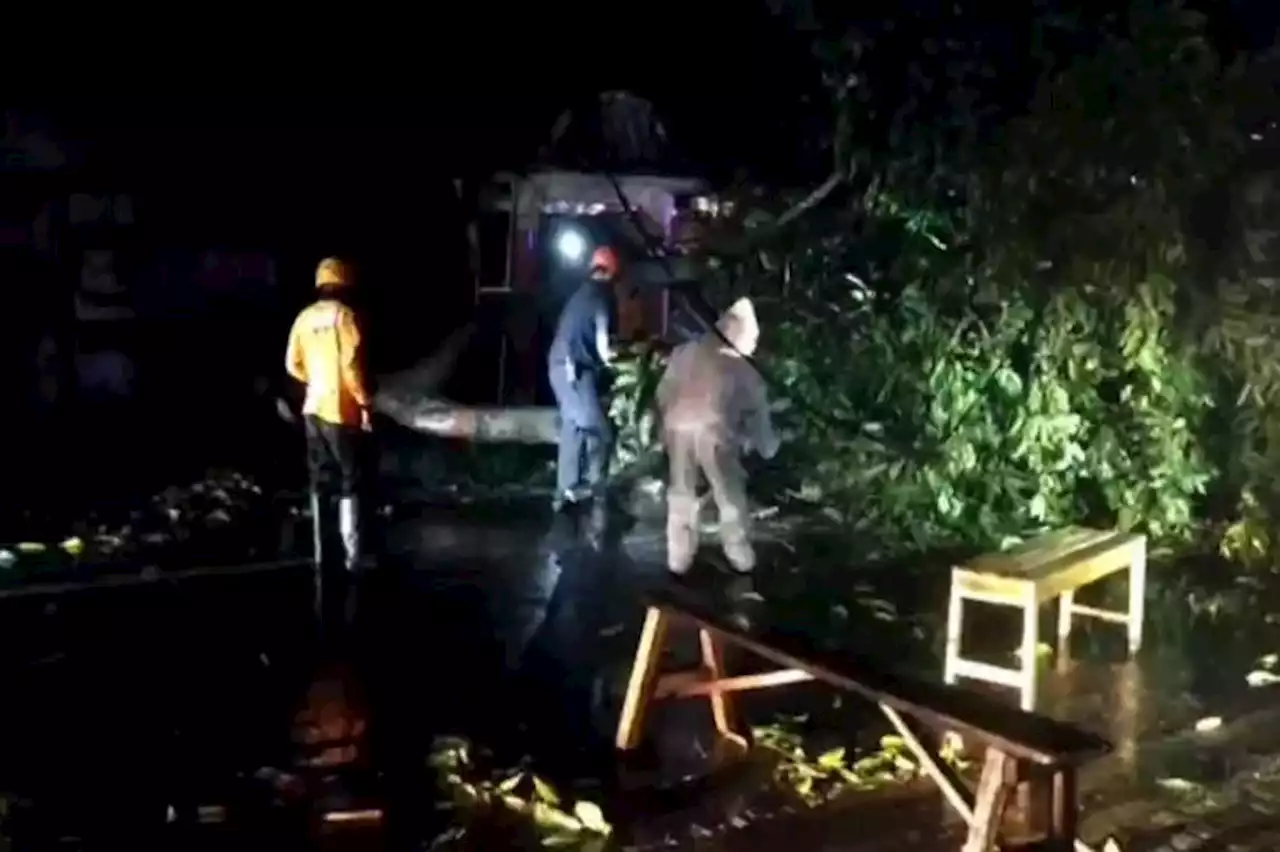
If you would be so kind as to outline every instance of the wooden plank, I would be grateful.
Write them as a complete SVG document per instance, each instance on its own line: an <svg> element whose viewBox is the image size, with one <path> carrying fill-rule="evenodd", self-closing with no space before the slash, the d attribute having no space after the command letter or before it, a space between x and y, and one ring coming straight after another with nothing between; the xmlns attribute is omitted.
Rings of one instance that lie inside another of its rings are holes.
<svg viewBox="0 0 1280 852"><path fill-rule="evenodd" d="M711 674L711 688L706 697L710 703L714 725L720 736L743 750L749 747L749 741L743 731L735 700L731 693L721 688L720 683L726 678L726 668L723 641L717 633L709 629L703 629L698 632L703 666Z"/></svg>
<svg viewBox="0 0 1280 852"><path fill-rule="evenodd" d="M1021 688L1023 677L1022 669L1003 666L965 658L957 658L954 662L952 669L955 675L1014 688Z"/></svg>
<svg viewBox="0 0 1280 852"><path fill-rule="evenodd" d="M1063 592L1078 589L1111 574L1129 567L1133 557L1133 549L1144 541L1142 537L1126 535L1115 541L1105 541L1038 567L1028 578L1036 584L1038 598L1042 601L1054 598Z"/></svg>
<svg viewBox="0 0 1280 852"><path fill-rule="evenodd" d="M896 711L882 703L878 707L898 732L924 772L933 781L944 798L967 825L972 827L975 821L974 804L970 799L968 791L946 764L938 760L930 750L926 748L909 723Z"/></svg>
<svg viewBox="0 0 1280 852"><path fill-rule="evenodd" d="M1002 553L1020 560L1025 559L1032 562L1044 559L1050 553L1063 555L1077 549L1088 546L1113 534L1114 530L1100 530L1077 526L1070 526L1040 535L1014 546Z"/></svg>
<svg viewBox="0 0 1280 852"><path fill-rule="evenodd" d="M626 751L638 747L642 736L645 714L658 681L660 658L669 626L669 619L661 609L651 606L647 611L620 715L615 744L619 750Z"/></svg>
<svg viewBox="0 0 1280 852"><path fill-rule="evenodd" d="M997 573L977 573L964 569L957 568L953 572L952 582L960 588L964 599L982 602L995 605L1022 606L1023 587L1029 585L1029 581L1020 577L1012 577Z"/></svg>
<svg viewBox="0 0 1280 852"><path fill-rule="evenodd" d="M1046 562L1013 570L979 573L967 567L953 570L953 583L959 584L967 597L997 603L1013 605L1021 600L1026 584L1035 584L1037 600L1042 603L1057 597L1067 591L1073 591L1130 566L1135 547L1142 546L1143 536L1117 533L1083 548L1075 548ZM987 562L988 566L997 566L996 562Z"/></svg>
<svg viewBox="0 0 1280 852"><path fill-rule="evenodd" d="M1068 566L1080 561L1091 559L1098 554L1115 551L1132 554L1134 547L1145 545L1145 537L1137 534L1117 533L1085 546L1040 562L1023 575L1029 580L1038 580L1056 573L1061 570L1061 566Z"/></svg>
<svg viewBox="0 0 1280 852"><path fill-rule="evenodd" d="M1101 738L1074 727L1017 709L986 695L892 672L868 659L855 655L815 651L804 637L775 631L744 631L710 606L696 591L676 582L669 582L650 591L650 602L701 627L711 628L735 644L782 667L806 670L819 680L911 716L935 730L956 730L961 736L995 745L1009 755L1044 765L1060 763L1075 764L1110 751L1111 745Z"/></svg>
<svg viewBox="0 0 1280 852"><path fill-rule="evenodd" d="M1077 527L1070 527L1029 540L1006 551L979 556L959 567L976 573L1010 575L1019 575L1045 562L1057 559L1110 538L1117 534L1113 531L1100 531Z"/></svg>
<svg viewBox="0 0 1280 852"><path fill-rule="evenodd" d="M705 667L690 671L665 674L659 678L653 694L654 699L698 697L710 695L714 690L725 693L769 688L812 681L813 675L798 669L782 669L766 672L715 679Z"/></svg>
<svg viewBox="0 0 1280 852"><path fill-rule="evenodd" d="M1113 623L1128 623L1131 617L1127 613L1076 604L1072 604L1068 611L1073 615L1080 615Z"/></svg>

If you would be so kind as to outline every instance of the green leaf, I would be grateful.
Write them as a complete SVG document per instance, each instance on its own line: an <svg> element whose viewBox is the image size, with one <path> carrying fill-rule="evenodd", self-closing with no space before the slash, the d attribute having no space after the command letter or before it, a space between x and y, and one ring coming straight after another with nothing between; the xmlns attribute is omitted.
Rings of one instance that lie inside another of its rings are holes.
<svg viewBox="0 0 1280 852"><path fill-rule="evenodd" d="M547 782L536 775L532 775L535 799L539 802L554 806L559 806L561 800L559 795L552 785Z"/></svg>
<svg viewBox="0 0 1280 852"><path fill-rule="evenodd" d="M846 749L843 747L838 747L824 753L817 758L817 764L821 767L827 769L835 769L843 766L845 761Z"/></svg>
<svg viewBox="0 0 1280 852"><path fill-rule="evenodd" d="M889 734L881 737L880 742L880 748L885 751L892 751L905 748L905 740L900 736Z"/></svg>
<svg viewBox="0 0 1280 852"><path fill-rule="evenodd" d="M554 833L545 835L541 839L541 845L545 847L551 847L551 848L575 845L581 841L576 833Z"/></svg>
<svg viewBox="0 0 1280 852"><path fill-rule="evenodd" d="M605 819L601 807L589 801L578 801L574 807L574 815L581 822L585 829L600 834L607 835L611 833L612 827Z"/></svg>

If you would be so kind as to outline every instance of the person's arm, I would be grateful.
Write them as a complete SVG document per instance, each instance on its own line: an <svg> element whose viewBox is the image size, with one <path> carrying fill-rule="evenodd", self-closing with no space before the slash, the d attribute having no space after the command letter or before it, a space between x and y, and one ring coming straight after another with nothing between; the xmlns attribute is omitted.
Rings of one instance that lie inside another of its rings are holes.
<svg viewBox="0 0 1280 852"><path fill-rule="evenodd" d="M744 400L743 417L747 440L759 455L766 459L774 458L780 448L781 441L773 425L764 381L760 377L744 360L740 365L740 380Z"/></svg>
<svg viewBox="0 0 1280 852"><path fill-rule="evenodd" d="M613 356L610 344L610 334L609 307L607 301L601 300L595 310L595 340L597 351L602 363L606 366L611 364Z"/></svg>
<svg viewBox="0 0 1280 852"><path fill-rule="evenodd" d="M294 321L289 334L285 357L285 370L294 379L305 384L308 379L301 341L301 325L302 315L300 314Z"/></svg>
<svg viewBox="0 0 1280 852"><path fill-rule="evenodd" d="M370 424L371 397L368 390L363 363L362 337L352 310L342 309L338 317L337 330L341 354L340 366L342 383L360 408L361 412L361 426L367 429Z"/></svg>
<svg viewBox="0 0 1280 852"><path fill-rule="evenodd" d="M674 391L675 380L673 376L673 370L674 354L666 366L655 391L655 404L660 415L664 416L671 404L671 397Z"/></svg>
<svg viewBox="0 0 1280 852"><path fill-rule="evenodd" d="M688 374L688 367L684 364L691 356L691 347L697 344L684 343L674 348L668 357L666 366L655 391L655 402L659 412L664 415L674 402L672 398L676 391L680 374Z"/></svg>

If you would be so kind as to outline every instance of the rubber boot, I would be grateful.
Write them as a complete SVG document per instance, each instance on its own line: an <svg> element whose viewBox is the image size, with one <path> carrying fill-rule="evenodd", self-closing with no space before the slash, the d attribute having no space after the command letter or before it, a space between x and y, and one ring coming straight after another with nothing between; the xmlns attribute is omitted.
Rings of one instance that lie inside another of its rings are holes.
<svg viewBox="0 0 1280 852"><path fill-rule="evenodd" d="M314 491L310 492L310 509L312 518L313 536L313 550L314 612L317 625L322 625L324 617L324 596L323 592L325 567L324 552L324 516L325 502L319 492Z"/></svg>
<svg viewBox="0 0 1280 852"><path fill-rule="evenodd" d="M356 497L348 496L340 498L338 506L338 525L344 551L344 565L348 573L353 573L359 570L361 557L361 522L359 510L359 503Z"/></svg>
<svg viewBox="0 0 1280 852"><path fill-rule="evenodd" d="M602 494L595 494L587 503L587 510L585 520L585 530L587 543L593 550L600 552L606 547L611 519L610 514L610 507L606 496Z"/></svg>
<svg viewBox="0 0 1280 852"><path fill-rule="evenodd" d="M342 631L347 643L349 653L355 653L354 643L356 636L356 626L359 613L362 576L355 572L348 572L342 579L342 586L344 597L341 615L342 619Z"/></svg>

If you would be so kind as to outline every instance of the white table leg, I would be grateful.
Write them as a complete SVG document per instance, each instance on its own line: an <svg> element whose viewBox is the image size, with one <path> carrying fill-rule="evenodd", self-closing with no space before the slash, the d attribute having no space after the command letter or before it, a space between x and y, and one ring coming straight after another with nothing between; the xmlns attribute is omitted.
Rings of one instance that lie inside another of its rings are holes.
<svg viewBox="0 0 1280 852"><path fill-rule="evenodd" d="M1021 708L1031 712L1034 708L1037 690L1038 658L1038 606L1034 587L1029 585L1026 590L1026 596L1022 606L1023 628L1021 647Z"/></svg>
<svg viewBox="0 0 1280 852"><path fill-rule="evenodd" d="M1065 591L1059 597L1058 627L1057 632L1060 647L1065 646L1070 636L1073 624L1072 608L1074 604L1074 591Z"/></svg>
<svg viewBox="0 0 1280 852"><path fill-rule="evenodd" d="M1141 539L1134 547L1129 570L1129 608L1127 624L1128 640L1130 654L1136 654L1141 647L1145 612L1145 601L1147 566L1145 539Z"/></svg>
<svg viewBox="0 0 1280 852"><path fill-rule="evenodd" d="M962 589L953 576L950 590L946 634L946 646L944 658L944 683L953 684L957 681L956 663L960 656L960 651L963 617L963 608L964 600Z"/></svg>

